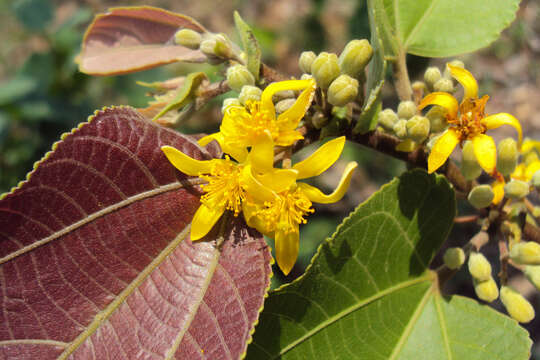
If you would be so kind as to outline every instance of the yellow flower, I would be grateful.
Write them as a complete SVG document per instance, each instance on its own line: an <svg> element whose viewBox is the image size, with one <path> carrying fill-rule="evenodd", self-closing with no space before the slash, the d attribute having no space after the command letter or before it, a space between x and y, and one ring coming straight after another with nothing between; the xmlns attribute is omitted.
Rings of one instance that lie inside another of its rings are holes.
<svg viewBox="0 0 540 360"><path fill-rule="evenodd" d="M478 85L471 73L464 69L447 64L451 74L464 87L464 97L460 105L452 95L442 92L434 92L424 97L419 105L420 110L429 105L438 105L446 109L446 118L450 126L435 143L428 157L428 172L432 173L444 164L457 145L466 140L472 140L474 152L480 166L489 174L495 174L496 158L496 148L493 139L484 133L488 130L507 125L513 126L517 130L519 138L519 145L521 144L522 136L521 126L518 120L510 114L502 113L486 116L484 112L484 108L489 97L485 94L482 98L478 98Z"/></svg>
<svg viewBox="0 0 540 360"><path fill-rule="evenodd" d="M518 164L515 170L511 175L511 178L524 181L530 181L532 177L536 171L540 170L540 159L537 157L540 152L540 142L533 140L529 139L525 139L521 148L522 162Z"/></svg>
<svg viewBox="0 0 540 360"><path fill-rule="evenodd" d="M262 92L261 100L248 102L247 106L232 105L226 108L219 132L206 136L198 141L203 146L214 140L218 141L223 151L242 163L247 156L247 148L253 146L262 133L268 130L275 144L279 146L290 146L296 141L303 138L302 134L296 130L300 121L305 114L311 103L315 91L316 85L313 79L307 80L291 80L272 83ZM303 90L293 105L287 110L276 117L275 108L272 99L273 95L283 90Z"/></svg>
<svg viewBox="0 0 540 360"><path fill-rule="evenodd" d="M257 181L255 185L246 187L250 190L246 194L247 199L252 201L245 201L243 208L244 216L248 225L255 228L265 235L275 239L276 261L284 274L288 274L296 261L299 249L299 225L307 222L305 216L313 212L312 202L323 203L331 203L339 201L344 195L349 185L353 170L357 167L356 161L349 163L344 171L339 184L333 193L327 195L322 193L319 189L305 183L299 183L295 181L319 175L325 171L340 157L345 141L345 136L330 141L323 145L308 158L296 164L290 169L268 169L268 164L258 164L256 168L268 170L262 173L252 172L247 166L244 171L251 171ZM266 140L267 144L273 142L269 136ZM257 156L262 159L267 157ZM253 164L257 163L252 159Z"/></svg>

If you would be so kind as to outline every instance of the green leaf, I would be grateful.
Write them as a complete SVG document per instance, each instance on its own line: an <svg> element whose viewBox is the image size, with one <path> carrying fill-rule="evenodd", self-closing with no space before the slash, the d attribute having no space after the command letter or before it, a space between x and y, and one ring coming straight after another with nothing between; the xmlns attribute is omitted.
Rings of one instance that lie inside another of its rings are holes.
<svg viewBox="0 0 540 360"><path fill-rule="evenodd" d="M13 3L13 10L18 20L28 29L38 31L43 30L53 17L53 9L49 0L18 0Z"/></svg>
<svg viewBox="0 0 540 360"><path fill-rule="evenodd" d="M8 82L1 85L0 88L0 107L16 101L28 95L32 92L37 88L38 84L35 79L26 76L17 76Z"/></svg>
<svg viewBox="0 0 540 360"><path fill-rule="evenodd" d="M369 9L377 14L377 24L384 29L385 34L380 34L384 42L388 45L385 50L387 55L397 55L400 50L404 52L422 56L435 57L446 57L474 51L488 45L499 37L500 32L512 22L519 7L519 0L493 0L489 1L481 0L369 0Z"/></svg>
<svg viewBox="0 0 540 360"><path fill-rule="evenodd" d="M252 345L248 349L248 359L459 359L527 359L531 343L526 332L513 320L473 300L457 296L444 297L439 294L436 274L428 269L429 264L450 231L456 209L454 193L444 177L429 175L419 169L407 173L385 186L351 214L337 230L333 237L321 245L309 268L301 278L271 293L266 302L257 327Z"/></svg>
<svg viewBox="0 0 540 360"><path fill-rule="evenodd" d="M259 78L259 74L261 59L261 50L257 40L252 30L247 23L246 24L239 14L236 10L234 13L234 19L236 28L240 36L242 42L243 48L246 53L247 57L247 67L254 76L257 82Z"/></svg>
<svg viewBox="0 0 540 360"><path fill-rule="evenodd" d="M200 72L195 72L188 75L183 83L182 87L177 90L177 93L173 100L166 105L153 119L153 122L168 112L172 110L178 109L193 101L195 94L194 94L203 80L207 79L206 73Z"/></svg>
<svg viewBox="0 0 540 360"><path fill-rule="evenodd" d="M368 66L367 87L366 93L367 97L363 106L362 111L357 119L357 123L353 131L355 133L365 133L375 129L377 124L378 116L382 106L381 94L387 67L387 61L384 55L388 52L385 48L392 45L385 43L384 39L389 39L385 29L379 20L380 14L374 6L368 6L369 13L371 34L371 42L374 52L373 57Z"/></svg>

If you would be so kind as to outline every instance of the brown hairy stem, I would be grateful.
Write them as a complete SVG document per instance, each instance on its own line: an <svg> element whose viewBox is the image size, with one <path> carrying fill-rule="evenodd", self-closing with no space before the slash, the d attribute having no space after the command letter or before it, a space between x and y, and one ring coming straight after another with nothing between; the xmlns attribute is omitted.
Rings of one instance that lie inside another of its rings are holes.
<svg viewBox="0 0 540 360"><path fill-rule="evenodd" d="M394 63L394 73L395 86L398 96L401 101L412 100L412 89L408 73L406 61L406 52L400 52L397 56L396 60Z"/></svg>

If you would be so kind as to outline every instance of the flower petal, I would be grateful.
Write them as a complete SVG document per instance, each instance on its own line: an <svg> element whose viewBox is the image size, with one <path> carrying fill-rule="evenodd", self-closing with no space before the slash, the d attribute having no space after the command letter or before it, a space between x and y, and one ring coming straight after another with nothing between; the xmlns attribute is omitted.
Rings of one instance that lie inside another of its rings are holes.
<svg viewBox="0 0 540 360"><path fill-rule="evenodd" d="M274 143L272 137L269 130L266 130L257 137L255 143L248 155L248 160L252 167L252 171L256 174L269 172L273 169L274 157Z"/></svg>
<svg viewBox="0 0 540 360"><path fill-rule="evenodd" d="M280 129L284 129L293 130L297 128L300 121L304 116L311 104L313 97L315 93L316 85L315 81L311 79L311 83L298 97L294 104L288 109L277 117L277 122Z"/></svg>
<svg viewBox="0 0 540 360"><path fill-rule="evenodd" d="M212 160L196 160L190 157L179 150L173 147L169 146L162 146L161 149L164 153L168 159L173 165L175 167L183 173L190 176L198 176L201 174L206 174L210 173L212 165L211 164Z"/></svg>
<svg viewBox="0 0 540 360"><path fill-rule="evenodd" d="M202 203L196 212L193 218L191 226L191 232L190 236L192 241L198 240L204 237L212 228L222 215L224 212L224 207L216 208L210 208L203 204Z"/></svg>
<svg viewBox="0 0 540 360"><path fill-rule="evenodd" d="M300 140L304 138L300 132L296 130L283 130L285 131L280 131L275 140L275 145L280 146L289 146L293 144L298 140Z"/></svg>
<svg viewBox="0 0 540 360"><path fill-rule="evenodd" d="M272 99L273 95L278 92L285 90L302 90L312 86L314 79L309 79L307 80L291 80L276 82L272 83L265 88L261 95L261 106L262 110L268 111L269 115L273 117L275 116L275 108Z"/></svg>
<svg viewBox="0 0 540 360"><path fill-rule="evenodd" d="M463 86L464 90L464 99L469 98L474 99L478 98L478 85L476 80L472 74L468 70L458 67L447 64L447 68L448 67L452 76Z"/></svg>
<svg viewBox="0 0 540 360"><path fill-rule="evenodd" d="M521 151L522 153L526 153L533 150L534 149L538 152L540 152L540 142L538 141L533 140L529 138L525 138L527 139L524 139L521 147Z"/></svg>
<svg viewBox="0 0 540 360"><path fill-rule="evenodd" d="M206 136L198 140L198 144L202 146L206 146L207 145L214 140L218 142L222 151L227 154L231 156L237 161L241 163L245 161L247 157L248 153L247 149L244 147L238 147L232 146L225 142L223 134L220 132L214 133Z"/></svg>
<svg viewBox="0 0 540 360"><path fill-rule="evenodd" d="M296 261L298 256L299 246L299 232L297 227L296 229L287 233L283 231L277 231L275 235L275 247L277 264L284 274L287 276L292 269Z"/></svg>
<svg viewBox="0 0 540 360"><path fill-rule="evenodd" d="M474 153L478 162L480 166L485 171L489 174L492 174L495 169L496 163L496 148L494 140L490 136L483 134L477 134L472 138Z"/></svg>
<svg viewBox="0 0 540 360"><path fill-rule="evenodd" d="M308 184L304 183L298 183L298 186L304 193L310 201L320 203L333 203L339 201L345 194L349 186L353 171L355 170L358 164L355 162L350 162L346 167L342 175L340 182L332 194L327 195L323 193L317 188Z"/></svg>
<svg viewBox="0 0 540 360"><path fill-rule="evenodd" d="M443 133L436 141L432 148L430 153L428 157L428 173L432 173L444 164L459 142L460 142L459 135L454 129L450 128Z"/></svg>
<svg viewBox="0 0 540 360"><path fill-rule="evenodd" d="M525 181L530 181L535 173L536 171L540 170L540 161L535 161L527 165L524 176L525 177Z"/></svg>
<svg viewBox="0 0 540 360"><path fill-rule="evenodd" d="M269 188L277 193L285 191L289 189L297 181L298 171L293 169L274 169L273 171L262 175L257 176L257 180L263 185Z"/></svg>
<svg viewBox="0 0 540 360"><path fill-rule="evenodd" d="M253 175L250 163L243 168L241 175L241 182L249 196L260 202L270 201L274 201L278 195L269 188L260 183Z"/></svg>
<svg viewBox="0 0 540 360"><path fill-rule="evenodd" d="M302 179L320 175L321 173L325 171L337 161L341 154L345 143L345 137L343 136L327 142L321 146L312 154L306 159L295 164L292 168L298 171L298 179Z"/></svg>
<svg viewBox="0 0 540 360"><path fill-rule="evenodd" d="M504 198L504 188L505 184L504 180L500 181L496 181L491 184L494 195L492 202L492 203L496 205L497 204Z"/></svg>
<svg viewBox="0 0 540 360"><path fill-rule="evenodd" d="M449 119L453 119L457 118L458 105L458 101L451 95L447 93L443 92L433 92L424 97L418 106L418 109L421 110L429 105L438 105L442 107L447 110L447 116Z"/></svg>
<svg viewBox="0 0 540 360"><path fill-rule="evenodd" d="M499 127L503 125L509 125L515 128L518 133L519 141L519 146L521 146L522 140L522 129L519 121L513 116L507 113L499 113L492 115L486 117L481 120L482 124L486 126L488 130L489 129L494 129Z"/></svg>

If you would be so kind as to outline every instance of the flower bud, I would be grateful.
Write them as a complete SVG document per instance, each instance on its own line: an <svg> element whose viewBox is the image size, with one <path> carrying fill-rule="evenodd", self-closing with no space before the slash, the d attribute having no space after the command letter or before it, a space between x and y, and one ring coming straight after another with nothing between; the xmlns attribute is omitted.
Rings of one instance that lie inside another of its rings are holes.
<svg viewBox="0 0 540 360"><path fill-rule="evenodd" d="M409 119L413 117L416 113L417 109L415 103L412 101L403 101L399 103L397 111L398 117L401 119Z"/></svg>
<svg viewBox="0 0 540 360"><path fill-rule="evenodd" d="M354 78L358 78L363 73L364 69L370 60L373 54L373 50L368 40L363 39L361 40L352 40L346 45L339 57L339 65L342 73L350 76Z"/></svg>
<svg viewBox="0 0 540 360"><path fill-rule="evenodd" d="M504 186L504 191L506 196L512 199L520 199L528 195L529 193L529 186L528 182L526 182L519 180L512 180Z"/></svg>
<svg viewBox="0 0 540 360"><path fill-rule="evenodd" d="M477 209L485 208L490 205L494 197L494 193L490 185L480 185L475 187L469 192L468 199L469 203Z"/></svg>
<svg viewBox="0 0 540 360"><path fill-rule="evenodd" d="M188 29L181 29L175 33L174 38L176 44L181 45L187 47L191 49L198 49L200 44L202 40L202 35L194 30Z"/></svg>
<svg viewBox="0 0 540 360"><path fill-rule="evenodd" d="M302 72L310 74L311 72L311 67L313 62L317 56L316 55L313 51L305 51L303 52L302 52L299 58L299 68L300 68Z"/></svg>
<svg viewBox="0 0 540 360"><path fill-rule="evenodd" d="M472 252L469 257L468 263L468 267L469 271L473 278L479 281L486 281L490 279L492 270L491 266L489 262L484 255L478 252Z"/></svg>
<svg viewBox="0 0 540 360"><path fill-rule="evenodd" d="M442 75L438 67L428 67L425 72L424 75L424 80L427 85L428 85L429 89L433 89L434 88L434 84L442 78Z"/></svg>
<svg viewBox="0 0 540 360"><path fill-rule="evenodd" d="M227 82L231 89L236 90L234 91L240 92L243 86L248 85L254 85L255 81L254 77L248 69L243 65L238 64L230 67L227 69L226 76Z"/></svg>
<svg viewBox="0 0 540 360"><path fill-rule="evenodd" d="M511 317L521 323L527 323L531 321L535 316L535 312L533 308L529 302L520 294L516 291L507 286L502 286L500 292L501 300L507 311Z"/></svg>
<svg viewBox="0 0 540 360"><path fill-rule="evenodd" d="M419 93L421 97L426 87L426 84L422 81L414 81L411 85L411 87L414 93Z"/></svg>
<svg viewBox="0 0 540 360"><path fill-rule="evenodd" d="M461 248L457 247L451 247L446 250L443 257L444 264L450 269L459 269L463 264L465 260L465 256L464 252Z"/></svg>
<svg viewBox="0 0 540 360"><path fill-rule="evenodd" d="M214 62L219 62L231 58L233 54L232 47L230 42L225 35L221 34L212 34L200 43L200 49L208 58Z"/></svg>
<svg viewBox="0 0 540 360"><path fill-rule="evenodd" d="M433 86L434 91L439 92L443 92L452 93L454 90L454 85L452 81L452 80L442 77L444 78L439 79Z"/></svg>
<svg viewBox="0 0 540 360"><path fill-rule="evenodd" d="M442 132L448 125L446 117L446 111L442 106L435 105L427 112L426 116L430 122L430 127L432 132Z"/></svg>
<svg viewBox="0 0 540 360"><path fill-rule="evenodd" d="M540 188L540 169L533 174L533 175L531 179L531 183L538 191Z"/></svg>
<svg viewBox="0 0 540 360"><path fill-rule="evenodd" d="M430 122L428 118L420 115L415 115L407 121L406 128L407 126L407 136L414 141L419 143L423 141L428 137L430 130Z"/></svg>
<svg viewBox="0 0 540 360"><path fill-rule="evenodd" d="M279 102L279 101L296 97L295 92L292 90L281 90L283 91L276 92L272 97L273 102Z"/></svg>
<svg viewBox="0 0 540 360"><path fill-rule="evenodd" d="M328 102L335 106L343 106L350 102L354 100L358 94L358 90L359 84L357 80L347 75L340 75L331 83L328 89Z"/></svg>
<svg viewBox="0 0 540 360"><path fill-rule="evenodd" d="M506 176L514 172L518 161L519 153L516 142L513 138L507 138L499 142L498 146L497 169L501 173Z"/></svg>
<svg viewBox="0 0 540 360"><path fill-rule="evenodd" d="M474 149L472 141L466 141L463 147L462 152L462 158L461 167L462 173L466 180L473 180L477 178L482 173L482 169L478 163L476 156L474 153Z"/></svg>
<svg viewBox="0 0 540 360"><path fill-rule="evenodd" d="M393 130L397 137L398 137L401 139L405 139L407 135L407 130L406 123L407 125L407 120L403 119L399 119L395 124L393 128Z"/></svg>
<svg viewBox="0 0 540 360"><path fill-rule="evenodd" d="M380 112L378 120L380 126L381 125L385 130L389 131L393 131L393 127L397 122L399 120L397 115L392 109L388 108Z"/></svg>
<svg viewBox="0 0 540 360"><path fill-rule="evenodd" d="M232 106L242 106L238 98L227 98L223 100L222 109L221 107L221 112L224 114L227 107Z"/></svg>
<svg viewBox="0 0 540 360"><path fill-rule="evenodd" d="M509 255L511 259L517 263L521 264L530 265L540 265L540 244L533 242L520 242L515 244L511 247Z"/></svg>
<svg viewBox="0 0 540 360"><path fill-rule="evenodd" d="M278 113L282 113L289 109L296 101L296 99L294 98L287 98L289 99L284 99L277 102L275 106L275 111Z"/></svg>
<svg viewBox="0 0 540 360"><path fill-rule="evenodd" d="M491 276L488 280L484 281L479 281L473 278L473 283L476 295L480 299L487 302L491 302L497 299L499 295L498 287L496 283Z"/></svg>
<svg viewBox="0 0 540 360"><path fill-rule="evenodd" d="M246 102L250 100L254 101L258 101L261 97L262 91L260 88L254 86L248 85L244 85L241 90L238 98L241 104L246 105Z"/></svg>
<svg viewBox="0 0 540 360"><path fill-rule="evenodd" d="M531 265L527 265L525 268L524 272L529 281L539 290L540 290L540 266Z"/></svg>
<svg viewBox="0 0 540 360"><path fill-rule="evenodd" d="M453 66L455 67L464 68L464 64L462 61L458 60L454 60L448 63L448 64ZM446 66L442 77L452 80L453 78L448 67Z"/></svg>
<svg viewBox="0 0 540 360"><path fill-rule="evenodd" d="M337 55L332 53L325 52L321 52L316 58L313 62L311 68L311 72L314 77L316 81L318 86L323 89L327 89L331 82L339 76L340 72Z"/></svg>
<svg viewBox="0 0 540 360"><path fill-rule="evenodd" d="M303 80L308 80L313 78L314 77L310 74L305 73L301 75L300 79Z"/></svg>

